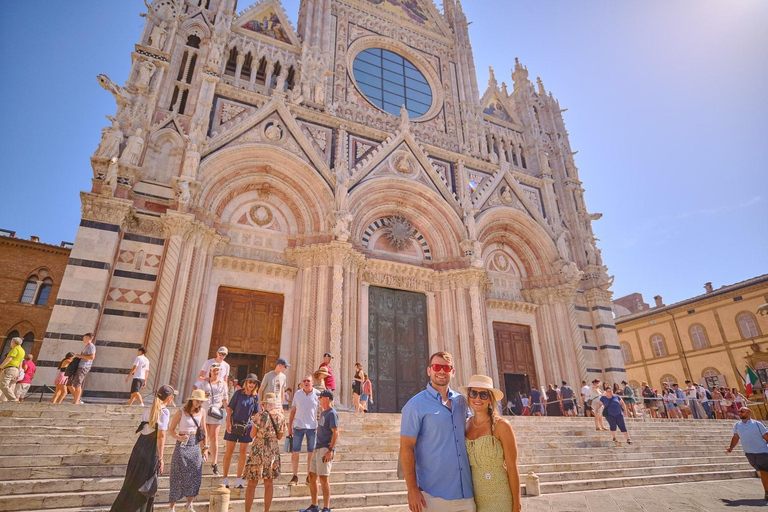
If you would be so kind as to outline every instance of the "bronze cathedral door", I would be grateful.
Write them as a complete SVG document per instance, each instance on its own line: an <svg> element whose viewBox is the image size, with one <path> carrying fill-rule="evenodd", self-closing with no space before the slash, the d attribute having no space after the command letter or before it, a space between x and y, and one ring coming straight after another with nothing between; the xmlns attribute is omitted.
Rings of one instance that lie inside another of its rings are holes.
<svg viewBox="0 0 768 512"><path fill-rule="evenodd" d="M260 381L266 372L274 368L279 355L281 336L283 305L284 299L281 295L234 288L219 287L214 322L209 352L209 357L214 357L219 346L226 346L230 352L225 361L231 366L231 375L241 381L250 373L255 373Z"/></svg>
<svg viewBox="0 0 768 512"><path fill-rule="evenodd" d="M418 293L375 287L369 287L369 330L368 334L369 352L368 366L369 376L373 386L374 401L371 412L399 412L411 397L424 389L428 380L426 373L429 354L426 296Z"/></svg>

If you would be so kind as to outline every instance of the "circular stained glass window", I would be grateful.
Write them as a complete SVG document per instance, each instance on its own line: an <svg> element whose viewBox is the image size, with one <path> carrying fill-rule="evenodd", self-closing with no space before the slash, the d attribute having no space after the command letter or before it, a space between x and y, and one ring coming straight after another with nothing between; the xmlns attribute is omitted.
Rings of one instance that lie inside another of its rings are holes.
<svg viewBox="0 0 768 512"><path fill-rule="evenodd" d="M410 62L399 55L388 50L377 48L369 48L359 53L354 60L353 67L354 77L358 86L368 100L379 108L391 114L399 116L401 107L405 106L411 117L420 117L428 111L432 103L432 92L424 75Z"/></svg>

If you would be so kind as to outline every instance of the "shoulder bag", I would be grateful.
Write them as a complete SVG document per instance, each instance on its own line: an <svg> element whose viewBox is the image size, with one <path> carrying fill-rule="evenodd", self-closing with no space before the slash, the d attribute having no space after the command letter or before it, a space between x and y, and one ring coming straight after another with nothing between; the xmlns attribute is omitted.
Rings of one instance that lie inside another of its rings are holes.
<svg viewBox="0 0 768 512"><path fill-rule="evenodd" d="M212 404L208 410L208 415L213 418L217 420L221 420L225 417L221 407ZM211 391L211 401L213 402L214 398L215 398L212 386L209 380L209 387Z"/></svg>
<svg viewBox="0 0 768 512"><path fill-rule="evenodd" d="M198 444L202 442L206 439L206 435L205 430L201 428L199 424L193 415L190 415L190 416L197 428L195 436L196 440Z"/></svg>

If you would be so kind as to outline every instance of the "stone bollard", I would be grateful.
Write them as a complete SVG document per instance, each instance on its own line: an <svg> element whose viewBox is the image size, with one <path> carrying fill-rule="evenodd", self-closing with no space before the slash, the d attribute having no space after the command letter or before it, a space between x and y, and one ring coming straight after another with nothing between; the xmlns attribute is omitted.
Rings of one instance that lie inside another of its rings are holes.
<svg viewBox="0 0 768 512"><path fill-rule="evenodd" d="M540 489L540 479L531 469L527 474L525 479L526 489L526 496L538 496L541 494Z"/></svg>
<svg viewBox="0 0 768 512"><path fill-rule="evenodd" d="M230 494L230 490L223 485L220 485L217 489L210 491L210 497L209 512L228 512L229 508Z"/></svg>

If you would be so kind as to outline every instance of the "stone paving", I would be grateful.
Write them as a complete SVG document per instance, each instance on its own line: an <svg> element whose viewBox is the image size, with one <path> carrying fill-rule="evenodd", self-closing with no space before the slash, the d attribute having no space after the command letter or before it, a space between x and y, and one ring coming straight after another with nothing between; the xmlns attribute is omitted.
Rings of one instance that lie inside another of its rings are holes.
<svg viewBox="0 0 768 512"><path fill-rule="evenodd" d="M638 512L642 511L665 512L704 512L768 510L768 501L764 500L762 487L759 478L749 478L724 481L685 483L553 494L536 497L527 497L523 499L523 512Z"/></svg>

